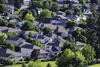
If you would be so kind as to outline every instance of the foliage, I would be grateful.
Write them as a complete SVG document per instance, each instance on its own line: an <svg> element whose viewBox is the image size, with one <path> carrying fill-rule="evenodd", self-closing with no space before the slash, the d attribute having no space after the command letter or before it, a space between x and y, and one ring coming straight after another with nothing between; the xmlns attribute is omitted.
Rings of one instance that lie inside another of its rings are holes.
<svg viewBox="0 0 100 67"><path fill-rule="evenodd" d="M13 64L13 61L9 60L11 59L5 58L0 58L0 64L6 65L10 65Z"/></svg>
<svg viewBox="0 0 100 67"><path fill-rule="evenodd" d="M10 32L6 35L8 35L8 38L16 37L18 34L14 32Z"/></svg>
<svg viewBox="0 0 100 67"><path fill-rule="evenodd" d="M25 20L34 21L35 20L35 16L34 18L33 15L29 13L28 12L24 18Z"/></svg>
<svg viewBox="0 0 100 67"><path fill-rule="evenodd" d="M16 28L16 23L10 23L9 22L8 27Z"/></svg>
<svg viewBox="0 0 100 67"><path fill-rule="evenodd" d="M80 21L82 22L79 22L78 26L82 28L86 28L86 24L88 24L84 21Z"/></svg>
<svg viewBox="0 0 100 67"><path fill-rule="evenodd" d="M15 51L15 48L14 44L10 43L6 46L8 46L8 48Z"/></svg>
<svg viewBox="0 0 100 67"><path fill-rule="evenodd" d="M43 34L48 34L52 33L52 31L49 27L45 27L43 30Z"/></svg>
<svg viewBox="0 0 100 67"><path fill-rule="evenodd" d="M85 43L87 42L87 34L86 36L87 32L85 31L79 30L75 30L74 32L73 30L72 36L76 39L74 40L79 41Z"/></svg>
<svg viewBox="0 0 100 67"><path fill-rule="evenodd" d="M66 9L70 6L68 4L64 4L63 7L63 11L68 10Z"/></svg>
<svg viewBox="0 0 100 67"><path fill-rule="evenodd" d="M71 42L65 42L62 48L62 52L63 51L67 48L70 49L74 51L75 49L76 44L75 44Z"/></svg>
<svg viewBox="0 0 100 67"><path fill-rule="evenodd" d="M83 49L82 50L82 54L84 55L85 59L87 62L88 63L90 63L94 61L95 57L95 52L94 48L89 45L85 45Z"/></svg>
<svg viewBox="0 0 100 67"><path fill-rule="evenodd" d="M66 10L66 15L72 15L74 13L72 11L68 10Z"/></svg>
<svg viewBox="0 0 100 67"><path fill-rule="evenodd" d="M84 7L86 4L87 0L79 0L79 1Z"/></svg>
<svg viewBox="0 0 100 67"><path fill-rule="evenodd" d="M88 44L89 44L94 47L94 48L96 52L96 57L97 59L100 58L100 5L97 9L96 6L94 3L95 0L91 0L91 7L90 5L91 9L92 15L90 15L87 21L87 32L88 32L87 36L87 40Z"/></svg>
<svg viewBox="0 0 100 67"><path fill-rule="evenodd" d="M38 1L34 0L36 1L33 0L31 6L29 7L34 8L42 8L43 4L43 1Z"/></svg>
<svg viewBox="0 0 100 67"><path fill-rule="evenodd" d="M67 23L66 24L66 28L71 28L77 26L77 23L73 20L72 20Z"/></svg>
<svg viewBox="0 0 100 67"><path fill-rule="evenodd" d="M85 67L85 58L82 54L80 51L79 53L79 51L74 53L72 50L68 49L66 49L63 53L59 59L58 57L57 63L58 67Z"/></svg>
<svg viewBox="0 0 100 67"><path fill-rule="evenodd" d="M43 48L43 44L40 44L42 43L38 40L34 40L33 42L32 40L32 44L39 47Z"/></svg>
<svg viewBox="0 0 100 67"><path fill-rule="evenodd" d="M77 15L81 15L82 14L82 10L79 8L75 8L75 13L73 14Z"/></svg>
<svg viewBox="0 0 100 67"><path fill-rule="evenodd" d="M32 24L34 23L30 22L25 22L22 27L21 29L25 31L30 30L36 31L39 32L39 28L36 26Z"/></svg>
<svg viewBox="0 0 100 67"><path fill-rule="evenodd" d="M54 11L59 11L60 10L60 6L55 2L54 2L52 7L51 10Z"/></svg>
<svg viewBox="0 0 100 67"><path fill-rule="evenodd" d="M39 19L43 21L45 21L45 19L49 19L52 18L52 12L50 10L46 9L42 10L39 16Z"/></svg>
<svg viewBox="0 0 100 67"><path fill-rule="evenodd" d="M0 26L8 26L8 22L5 20L1 18L0 19Z"/></svg>
<svg viewBox="0 0 100 67"><path fill-rule="evenodd" d="M0 44L4 44L7 38L8 38L7 34L3 33L0 31Z"/></svg>
<svg viewBox="0 0 100 67"><path fill-rule="evenodd" d="M0 4L0 14L7 13L7 6L4 4Z"/></svg>

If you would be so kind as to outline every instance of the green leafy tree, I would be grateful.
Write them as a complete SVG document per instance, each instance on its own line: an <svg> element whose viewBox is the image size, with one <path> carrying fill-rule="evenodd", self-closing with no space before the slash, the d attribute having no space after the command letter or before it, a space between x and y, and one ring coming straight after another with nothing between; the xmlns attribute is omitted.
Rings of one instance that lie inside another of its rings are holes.
<svg viewBox="0 0 100 67"><path fill-rule="evenodd" d="M15 48L14 44L10 43L9 45L8 43L8 48L15 51Z"/></svg>
<svg viewBox="0 0 100 67"><path fill-rule="evenodd" d="M87 0L79 0L79 1L84 7L86 4Z"/></svg>
<svg viewBox="0 0 100 67"><path fill-rule="evenodd" d="M39 16L39 19L43 21L46 21L44 20L48 19L52 18L52 12L50 10L46 9L42 10Z"/></svg>
<svg viewBox="0 0 100 67"><path fill-rule="evenodd" d="M4 32L3 34L0 30L0 44L4 44L6 40L8 37Z"/></svg>
<svg viewBox="0 0 100 67"><path fill-rule="evenodd" d="M29 7L34 8L42 8L43 4L43 1L38 1L34 0L36 1L33 0L31 6Z"/></svg>
<svg viewBox="0 0 100 67"><path fill-rule="evenodd" d="M69 21L68 24L67 22L65 27L67 28L71 28L77 26L77 23L73 20Z"/></svg>
<svg viewBox="0 0 100 67"><path fill-rule="evenodd" d="M8 27L16 28L16 23L10 23L9 22Z"/></svg>
<svg viewBox="0 0 100 67"><path fill-rule="evenodd" d="M0 26L8 26L8 22L5 20L1 18L0 19Z"/></svg>
<svg viewBox="0 0 100 67"><path fill-rule="evenodd" d="M63 48L62 46L62 51L63 51L67 48L73 50L74 52L75 48L76 44L75 44L71 42L65 42Z"/></svg>
<svg viewBox="0 0 100 67"><path fill-rule="evenodd" d="M54 2L52 7L51 10L54 11L59 11L60 10L60 6L55 2Z"/></svg>
<svg viewBox="0 0 100 67"><path fill-rule="evenodd" d="M18 34L15 32L10 32L6 35L8 35L8 38L16 37Z"/></svg>
<svg viewBox="0 0 100 67"><path fill-rule="evenodd" d="M83 49L82 48L82 53L84 56L88 64L89 63L90 63L94 61L95 59L95 52L94 48L89 45L85 45Z"/></svg>
<svg viewBox="0 0 100 67"><path fill-rule="evenodd" d="M34 40L32 43L33 45L43 48L43 44L40 44L42 43L38 40Z"/></svg>
<svg viewBox="0 0 100 67"><path fill-rule="evenodd" d="M33 30L34 31L39 32L40 31L38 27L32 24L34 23L31 22L25 22L21 28L23 31Z"/></svg>
<svg viewBox="0 0 100 67"><path fill-rule="evenodd" d="M33 30L33 26L32 22L25 22L22 27L21 29L24 30Z"/></svg>
<svg viewBox="0 0 100 67"><path fill-rule="evenodd" d="M45 27L43 30L44 35L45 34L49 34L53 32L52 31L49 27Z"/></svg>
<svg viewBox="0 0 100 67"><path fill-rule="evenodd" d="M50 9L49 4L48 0L47 2L46 0L43 4L43 8L48 9Z"/></svg>
<svg viewBox="0 0 100 67"><path fill-rule="evenodd" d="M35 20L35 16L34 18L33 15L29 13L28 12L24 18L25 20L34 21Z"/></svg>
<svg viewBox="0 0 100 67"><path fill-rule="evenodd" d="M0 14L7 13L7 6L4 4L0 4Z"/></svg>
<svg viewBox="0 0 100 67"><path fill-rule="evenodd" d="M96 0L91 0L91 6L90 4L92 15L90 15L87 21L87 32L88 32L87 36L87 40L88 44L89 44L94 47L94 48L96 52L96 57L97 59L100 58L100 5L96 10L96 6L94 1ZM98 1L98 3L99 3L99 2Z"/></svg>
<svg viewBox="0 0 100 67"><path fill-rule="evenodd" d="M68 10L66 10L66 15L72 15L74 13L72 11Z"/></svg>
<svg viewBox="0 0 100 67"><path fill-rule="evenodd" d="M71 49L66 49L58 59L57 62L58 67L85 67L85 58L82 54L80 51L79 53L79 51L74 53Z"/></svg>

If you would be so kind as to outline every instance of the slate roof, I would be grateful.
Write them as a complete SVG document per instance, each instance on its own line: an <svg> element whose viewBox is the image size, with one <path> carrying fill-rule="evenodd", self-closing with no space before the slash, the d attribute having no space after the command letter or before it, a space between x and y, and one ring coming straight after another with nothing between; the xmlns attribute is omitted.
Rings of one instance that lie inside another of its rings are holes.
<svg viewBox="0 0 100 67"><path fill-rule="evenodd" d="M26 44L22 46L22 48L31 49L33 49L33 45Z"/></svg>
<svg viewBox="0 0 100 67"><path fill-rule="evenodd" d="M9 49L4 49L0 48L0 57L9 57L10 55L17 56L22 56L22 54L11 50Z"/></svg>
<svg viewBox="0 0 100 67"><path fill-rule="evenodd" d="M23 38L18 37L14 37L12 38L7 39L10 40L17 41Z"/></svg>

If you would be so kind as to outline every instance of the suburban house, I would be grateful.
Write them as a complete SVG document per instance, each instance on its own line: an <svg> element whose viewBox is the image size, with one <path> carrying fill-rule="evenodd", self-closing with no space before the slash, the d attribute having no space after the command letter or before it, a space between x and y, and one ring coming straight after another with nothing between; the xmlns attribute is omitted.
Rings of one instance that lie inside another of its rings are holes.
<svg viewBox="0 0 100 67"><path fill-rule="evenodd" d="M22 59L23 58L21 53L13 51L9 49L4 49L0 48L0 57L3 58L9 58L14 61L18 61Z"/></svg>
<svg viewBox="0 0 100 67"><path fill-rule="evenodd" d="M12 43L13 44L16 46L17 46L24 42L25 40L19 37L14 37L12 38L8 38L6 42L6 44Z"/></svg>

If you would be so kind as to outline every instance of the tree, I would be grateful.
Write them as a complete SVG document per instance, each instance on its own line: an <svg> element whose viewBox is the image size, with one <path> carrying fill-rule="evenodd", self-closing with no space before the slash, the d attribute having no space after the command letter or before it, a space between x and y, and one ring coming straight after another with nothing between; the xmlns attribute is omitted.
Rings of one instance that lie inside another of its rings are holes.
<svg viewBox="0 0 100 67"><path fill-rule="evenodd" d="M15 48L14 44L10 43L8 44L8 48L15 51Z"/></svg>
<svg viewBox="0 0 100 67"><path fill-rule="evenodd" d="M25 22L21 28L23 31L33 30L34 31L39 32L40 31L38 27L32 24L34 23L31 22Z"/></svg>
<svg viewBox="0 0 100 67"><path fill-rule="evenodd" d="M73 20L70 21L69 20L67 24L66 22L66 28L71 28L77 26L77 23Z"/></svg>
<svg viewBox="0 0 100 67"><path fill-rule="evenodd" d="M16 23L10 23L9 22L8 27L16 28Z"/></svg>
<svg viewBox="0 0 100 67"><path fill-rule="evenodd" d="M89 45L85 45L83 49L82 50L82 54L84 55L85 59L87 62L88 63L90 63L94 61L95 59L95 52L94 48Z"/></svg>
<svg viewBox="0 0 100 67"><path fill-rule="evenodd" d="M0 14L7 13L7 6L4 4L0 4Z"/></svg>
<svg viewBox="0 0 100 67"><path fill-rule="evenodd" d="M33 40L32 44L39 47L43 48L43 44L40 44L42 43L38 40Z"/></svg>
<svg viewBox="0 0 100 67"><path fill-rule="evenodd" d="M84 7L86 4L87 0L79 0L79 1Z"/></svg>
<svg viewBox="0 0 100 67"><path fill-rule="evenodd" d="M34 0L36 1L33 0L31 6L29 7L34 8L42 8L43 4L43 1L38 1Z"/></svg>
<svg viewBox="0 0 100 67"><path fill-rule="evenodd" d="M49 4L48 0L47 2L46 0L43 4L43 8L48 9L50 9Z"/></svg>
<svg viewBox="0 0 100 67"><path fill-rule="evenodd" d="M60 10L60 6L55 2L54 2L52 7L51 10L54 11L59 11Z"/></svg>
<svg viewBox="0 0 100 67"><path fill-rule="evenodd" d="M15 32L10 32L6 35L8 35L8 38L16 37L18 34Z"/></svg>
<svg viewBox="0 0 100 67"><path fill-rule="evenodd" d="M25 20L34 21L35 20L35 16L34 18L33 15L29 13L28 12L24 18Z"/></svg>
<svg viewBox="0 0 100 67"><path fill-rule="evenodd" d="M73 31L72 35L75 39L75 41L79 41L85 43L87 42L87 34L86 36L87 32L85 31L80 30L76 30L74 31Z"/></svg>
<svg viewBox="0 0 100 67"><path fill-rule="evenodd" d="M4 44L8 36L4 33L3 34L0 30L0 44Z"/></svg>
<svg viewBox="0 0 100 67"><path fill-rule="evenodd" d="M74 13L72 11L68 10L66 10L66 15L72 15Z"/></svg>
<svg viewBox="0 0 100 67"><path fill-rule="evenodd" d="M45 27L43 30L43 34L48 34L52 33L52 31L49 27Z"/></svg>
<svg viewBox="0 0 100 67"><path fill-rule="evenodd" d="M39 19L43 21L46 21L44 20L48 19L52 18L52 12L50 10L46 9L42 10L39 16Z"/></svg>
<svg viewBox="0 0 100 67"><path fill-rule="evenodd" d="M79 52L74 52L70 49L66 49L61 55L58 59L57 62L58 67L85 67L85 58L82 54L82 53L78 51Z"/></svg>
<svg viewBox="0 0 100 67"><path fill-rule="evenodd" d="M67 48L73 50L74 52L76 44L69 42L65 42L63 48L62 46L62 51L63 51Z"/></svg>
<svg viewBox="0 0 100 67"><path fill-rule="evenodd" d="M14 6L19 9L21 7L22 1L23 0L14 0L13 3Z"/></svg>
<svg viewBox="0 0 100 67"><path fill-rule="evenodd" d="M32 35L31 31L30 33L29 31L28 37L30 38Z"/></svg>
<svg viewBox="0 0 100 67"><path fill-rule="evenodd" d="M88 31L87 36L87 43L94 47L94 48L96 52L96 57L97 59L100 58L100 4L96 10L96 6L94 1L96 0L91 0L91 6L90 4L92 15L90 15L87 21L87 33Z"/></svg>
<svg viewBox="0 0 100 67"><path fill-rule="evenodd" d="M8 22L2 18L0 18L0 26L8 26Z"/></svg>

